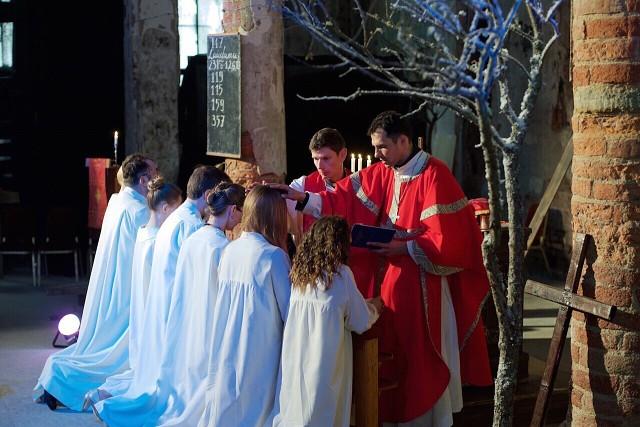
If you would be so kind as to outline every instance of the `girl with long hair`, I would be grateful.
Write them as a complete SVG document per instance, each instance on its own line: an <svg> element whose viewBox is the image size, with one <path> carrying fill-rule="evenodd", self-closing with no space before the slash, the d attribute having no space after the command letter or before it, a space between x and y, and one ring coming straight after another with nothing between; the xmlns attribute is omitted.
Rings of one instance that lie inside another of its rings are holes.
<svg viewBox="0 0 640 427"><path fill-rule="evenodd" d="M213 316L213 337L211 346L205 408L198 426L270 426L277 409L277 395L282 337L290 297L289 260L286 251L287 217L286 205L279 192L264 185L258 185L248 193L244 206L243 231L240 237L229 244L222 255L218 276L218 294Z"/></svg>
<svg viewBox="0 0 640 427"><path fill-rule="evenodd" d="M351 332L361 333L367 330L377 319L382 306L379 297L366 302L359 291L347 263L350 245L350 231L346 220L337 216L329 216L317 220L304 236L294 258L291 275L292 287L288 317L284 332L282 352L282 386L279 397L280 413L275 417L274 426L287 426L348 427L350 420L352 385L352 349Z"/></svg>
<svg viewBox="0 0 640 427"><path fill-rule="evenodd" d="M140 336L146 297L149 285L149 276L157 232L159 228L165 220L182 202L182 193L179 187L171 183L166 183L162 177L156 177L147 184L148 191L146 196L151 215L148 223L138 229L133 255L131 282L131 293L129 331L129 369L121 373L108 377L104 384L97 389L89 391L85 396L83 410L87 410L90 406L99 401L120 393L127 388L132 379L135 367L135 362L140 351Z"/></svg>

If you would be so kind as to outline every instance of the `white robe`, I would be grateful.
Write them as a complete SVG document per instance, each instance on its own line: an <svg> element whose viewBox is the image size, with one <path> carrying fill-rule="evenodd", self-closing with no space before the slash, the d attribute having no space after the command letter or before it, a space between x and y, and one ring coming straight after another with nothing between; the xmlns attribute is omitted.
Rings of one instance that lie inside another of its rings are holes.
<svg viewBox="0 0 640 427"><path fill-rule="evenodd" d="M284 332L282 354L282 386L279 399L280 411L273 423L274 427L304 426L309 427L349 427L350 420L352 389L353 359L351 332L361 333L370 328L378 317L377 310L366 302L358 290L349 266L342 265L328 289L320 280L317 288L313 289L309 286L305 289L296 288L292 290L287 320Z"/></svg>
<svg viewBox="0 0 640 427"><path fill-rule="evenodd" d="M280 357L284 324L287 314L290 294L289 261L287 254L281 249L272 245L260 234L244 232L241 237L228 245L222 257L219 269L219 289L213 317L213 335L207 382L206 407L198 426L220 427L249 426L256 427L271 426L273 417L278 411L277 399L280 381Z"/></svg>
<svg viewBox="0 0 640 427"><path fill-rule="evenodd" d="M148 292L149 283L153 254L158 228L154 227L142 227L138 230L133 257L133 264L131 284L130 320L129 327L129 369L121 373L109 377L100 389L112 395L116 395L124 393L132 381L135 369L135 364L139 357L142 327L145 303Z"/></svg>
<svg viewBox="0 0 640 427"><path fill-rule="evenodd" d="M78 342L50 356L46 363L33 393L36 400L43 394L43 388L72 410L81 411L85 393L100 386L107 377L127 369L129 357L128 352L129 341L127 332L129 324L132 264L137 229L147 222L150 214L145 197L131 188L127 187L112 196L106 210L89 283L81 321Z"/></svg>
<svg viewBox="0 0 640 427"><path fill-rule="evenodd" d="M157 423L158 426L179 426L191 427L196 425L204 409L207 376L213 327L213 317L218 288L218 268L224 248L230 243L223 231L212 226L205 226L188 238L180 252L176 273L176 280L168 322L168 328L171 332L167 337L168 341L163 360L159 383L162 393L155 406L165 408Z"/></svg>
<svg viewBox="0 0 640 427"><path fill-rule="evenodd" d="M155 390L166 341L166 327L174 284L175 270L179 251L184 240L203 225L201 215L191 201L187 200L164 221L157 234L149 282L149 289L145 307L140 346L139 360L134 363L136 370L133 380L127 390L121 395L114 396L96 403L95 410L108 425L113 427L135 425L130 418L130 407L138 407L140 396Z"/></svg>

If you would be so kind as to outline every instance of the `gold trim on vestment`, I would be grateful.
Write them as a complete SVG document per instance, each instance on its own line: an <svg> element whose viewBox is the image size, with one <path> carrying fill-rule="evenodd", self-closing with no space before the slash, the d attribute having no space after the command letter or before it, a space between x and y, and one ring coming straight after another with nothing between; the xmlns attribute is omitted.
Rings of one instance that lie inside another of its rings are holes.
<svg viewBox="0 0 640 427"><path fill-rule="evenodd" d="M433 205L426 209L422 211L420 216L420 220L423 221L432 216L440 214L447 214L459 212L463 209L468 205L468 201L466 197L462 198L450 204L439 204Z"/></svg>
<svg viewBox="0 0 640 427"><path fill-rule="evenodd" d="M469 328L466 332L464 337L459 347L461 353L465 346L466 346L467 342L475 330L480 320L483 308L487 300L491 293L489 290L479 305L475 318Z"/></svg>
<svg viewBox="0 0 640 427"><path fill-rule="evenodd" d="M377 218L380 212L380 207L378 206L365 194L361 184L359 173L353 173L350 177L351 183L357 198L363 203L366 208L374 214Z"/></svg>
<svg viewBox="0 0 640 427"><path fill-rule="evenodd" d="M457 273L463 271L463 268L445 266L434 264L431 262L422 249L415 240L413 240L408 242L408 245L411 245L410 252L415 256L415 261L427 272L431 274L442 276L446 276Z"/></svg>

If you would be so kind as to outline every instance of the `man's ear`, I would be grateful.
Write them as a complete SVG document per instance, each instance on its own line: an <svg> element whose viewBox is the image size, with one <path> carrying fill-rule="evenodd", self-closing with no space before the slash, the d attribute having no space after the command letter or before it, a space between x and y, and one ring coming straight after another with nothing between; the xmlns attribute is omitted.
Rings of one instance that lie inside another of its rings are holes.
<svg viewBox="0 0 640 427"><path fill-rule="evenodd" d="M344 161L346 158L348 153L346 148L347 147L343 148L338 152L338 157L341 162L345 162Z"/></svg>
<svg viewBox="0 0 640 427"><path fill-rule="evenodd" d="M400 134L397 139L397 142L404 146L408 147L410 151L412 143L408 136L404 134Z"/></svg>

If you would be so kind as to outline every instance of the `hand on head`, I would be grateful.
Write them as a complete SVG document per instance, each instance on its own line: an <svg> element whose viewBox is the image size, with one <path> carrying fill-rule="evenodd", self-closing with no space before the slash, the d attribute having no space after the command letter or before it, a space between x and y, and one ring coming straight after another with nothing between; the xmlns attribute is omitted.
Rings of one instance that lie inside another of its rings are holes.
<svg viewBox="0 0 640 427"><path fill-rule="evenodd" d="M269 183L265 185L267 185L272 188L280 192L282 197L286 199L297 201L303 201L306 196L305 192L301 192L297 191L285 184Z"/></svg>
<svg viewBox="0 0 640 427"><path fill-rule="evenodd" d="M245 194L247 194L257 186L260 185L265 185L265 181L259 182L256 181L247 185L245 188Z"/></svg>

